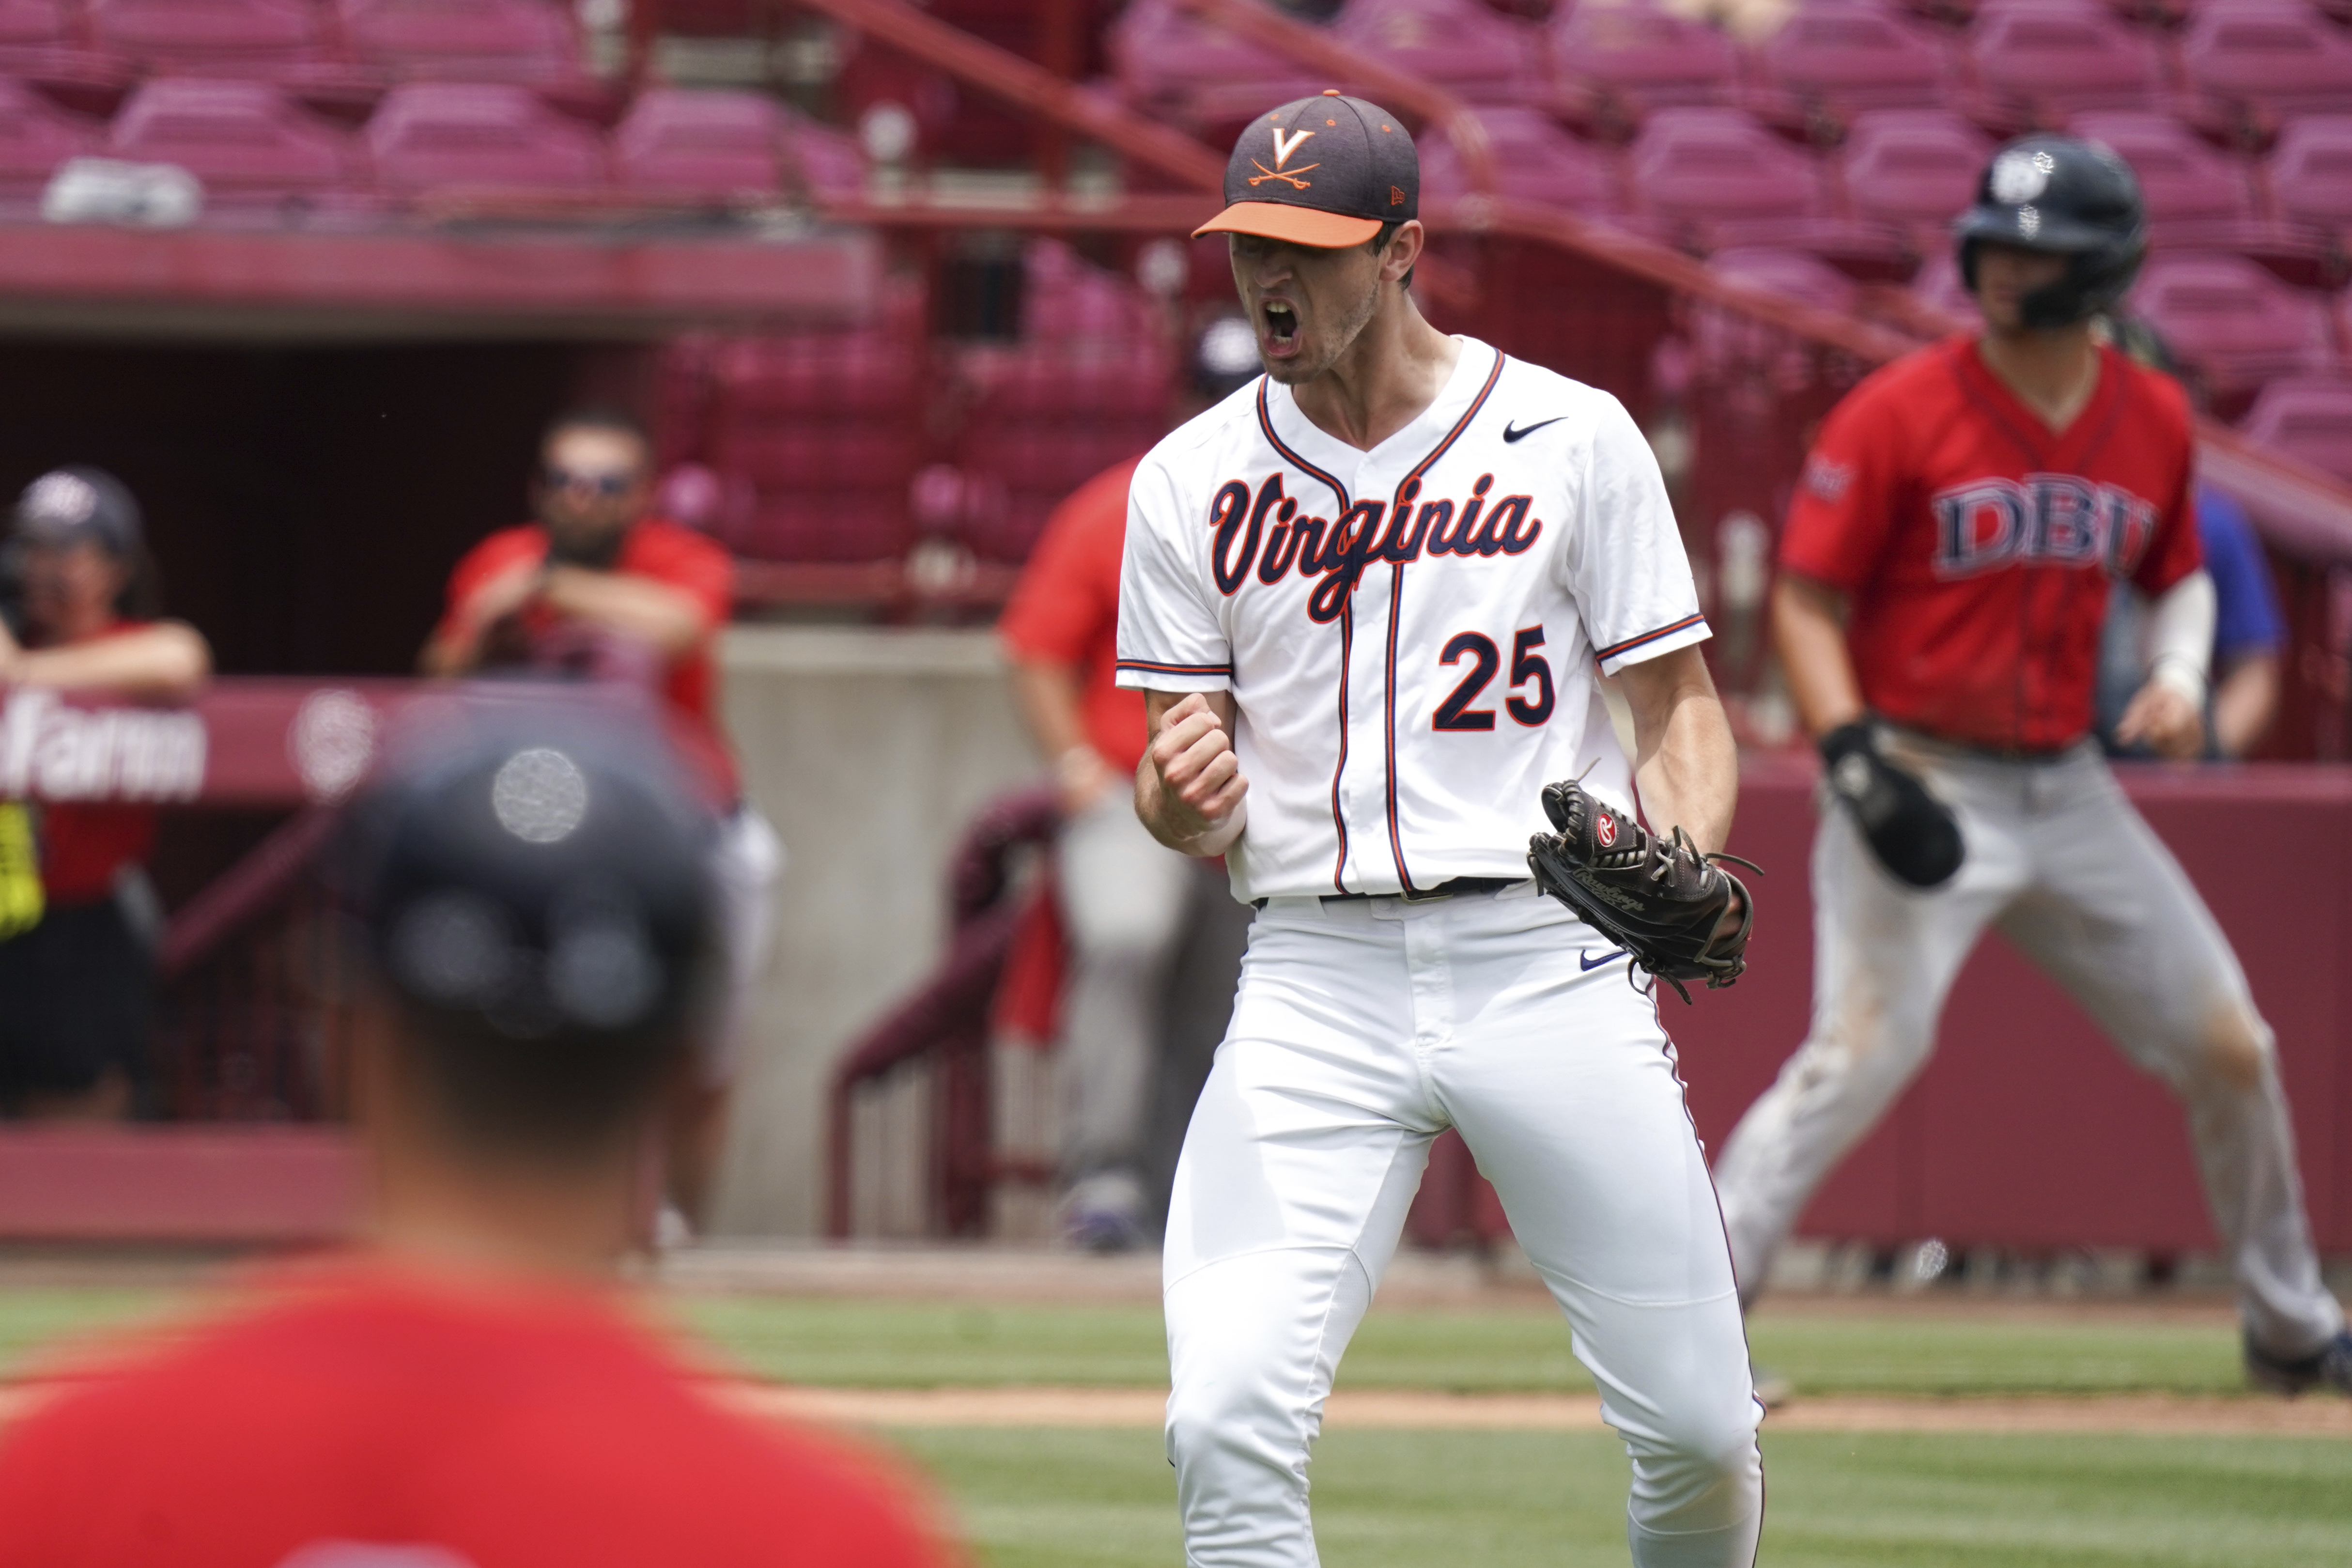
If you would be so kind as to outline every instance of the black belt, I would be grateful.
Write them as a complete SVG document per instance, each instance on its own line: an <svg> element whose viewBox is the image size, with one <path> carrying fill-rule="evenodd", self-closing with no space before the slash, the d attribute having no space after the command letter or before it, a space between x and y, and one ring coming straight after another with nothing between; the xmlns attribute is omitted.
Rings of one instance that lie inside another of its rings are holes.
<svg viewBox="0 0 2352 1568"><path fill-rule="evenodd" d="M1524 878L1482 877L1463 877L1450 879L1431 888L1393 893L1346 892L1321 896L1320 900L1325 905L1391 898L1407 903L1428 902L1460 896L1496 893L1528 880ZM1253 900L1253 908L1263 910L1269 900L1262 898Z"/></svg>

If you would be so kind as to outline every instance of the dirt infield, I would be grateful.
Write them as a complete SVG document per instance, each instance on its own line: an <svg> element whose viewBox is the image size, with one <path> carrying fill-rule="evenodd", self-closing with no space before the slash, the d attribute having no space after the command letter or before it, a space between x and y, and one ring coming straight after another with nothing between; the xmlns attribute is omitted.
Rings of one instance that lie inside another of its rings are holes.
<svg viewBox="0 0 2352 1568"><path fill-rule="evenodd" d="M2124 1394L2118 1395L1936 1399L1852 1396L1801 1400L1769 1415L1766 1430L1937 1433L2263 1436L2352 1439L2352 1401ZM919 1390L824 1390L736 1384L726 1396L745 1408L817 1421L872 1426L1156 1428L1161 1422L1165 1394L1153 1390L1032 1387ZM1357 1391L1334 1394L1327 1410L1326 1427L1363 1429L1598 1431L1602 1429L1596 1401L1589 1395L1517 1394L1471 1395L1421 1392Z"/></svg>

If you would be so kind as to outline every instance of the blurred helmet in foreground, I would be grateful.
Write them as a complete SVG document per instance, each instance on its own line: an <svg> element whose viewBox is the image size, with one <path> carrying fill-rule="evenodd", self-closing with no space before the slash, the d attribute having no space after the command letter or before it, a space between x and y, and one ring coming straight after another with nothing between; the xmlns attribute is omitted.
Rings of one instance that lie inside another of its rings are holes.
<svg viewBox="0 0 2352 1568"><path fill-rule="evenodd" d="M388 745L385 763L354 799L331 861L331 877L384 985L425 1029L493 1048L561 1047L564 1053L682 1044L694 1035L713 979L713 898L706 868L715 821L692 793L659 731L628 710L591 700L519 692L471 696L431 706Z"/></svg>

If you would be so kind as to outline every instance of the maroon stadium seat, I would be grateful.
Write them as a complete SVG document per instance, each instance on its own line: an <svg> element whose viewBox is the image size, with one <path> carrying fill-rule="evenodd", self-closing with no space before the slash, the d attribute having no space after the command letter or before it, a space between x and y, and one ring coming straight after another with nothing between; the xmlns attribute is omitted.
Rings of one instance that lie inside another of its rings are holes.
<svg viewBox="0 0 2352 1568"><path fill-rule="evenodd" d="M2334 369L2337 363L2326 305L2319 297L2289 287L2262 267L2238 257L2166 254L2150 258L2128 303L2148 320L2180 360L2203 382L2223 417L2234 412L2265 379L2284 374L2321 373Z"/></svg>
<svg viewBox="0 0 2352 1568"><path fill-rule="evenodd" d="M2268 183L2276 207L2289 218L2339 235L2352 230L2352 113L2305 117L2290 121L2282 130L2267 163Z"/></svg>
<svg viewBox="0 0 2352 1568"><path fill-rule="evenodd" d="M1990 0L1971 25L1969 47L1983 88L2013 112L2039 121L2084 108L2154 108L2162 95L2158 57L2152 40L2087 0Z"/></svg>
<svg viewBox="0 0 2352 1568"><path fill-rule="evenodd" d="M2220 152L2177 120L2144 111L2108 110L2078 115L2068 127L2074 134L2109 145L2133 166L2143 186L2149 214L2151 243L2170 248L2235 252L2262 259L2302 283L2325 279L2331 263L2327 242L2305 228L2258 216L2251 172L2240 160Z"/></svg>
<svg viewBox="0 0 2352 1568"><path fill-rule="evenodd" d="M1108 28L1106 40L1115 76L1123 92L1137 102L1180 113L1196 124L1238 124L1265 108L1320 90L1328 84L1311 79L1301 67L1276 52L1239 37L1180 8L1172 0L1135 0Z"/></svg>
<svg viewBox="0 0 2352 1568"><path fill-rule="evenodd" d="M1867 0L1820 0L1795 12L1755 53L1767 84L1801 100L1840 108L1911 107L1936 102L1944 95L1954 64L1941 42L1906 16Z"/></svg>
<svg viewBox="0 0 2352 1568"><path fill-rule="evenodd" d="M69 158L91 152L96 139L96 126L58 108L49 99L20 82L0 78L0 190L20 194L41 189L58 165Z"/></svg>
<svg viewBox="0 0 2352 1568"><path fill-rule="evenodd" d="M1859 215L1906 229L1923 249L1939 248L1950 224L1972 201L1976 186L1994 151L1990 139L1959 115L1941 110L1881 110L1856 115L1840 151L1840 164L1846 197Z"/></svg>
<svg viewBox="0 0 2352 1568"><path fill-rule="evenodd" d="M1707 261L1708 270L1717 276L1843 313L1853 309L1857 288L1851 279L1811 255L1766 247L1741 247L1720 251ZM1717 375L1738 367L1769 367L1783 354L1809 354L1808 347L1789 335L1736 312L1707 307L1694 310L1694 341L1697 367L1704 375Z"/></svg>
<svg viewBox="0 0 2352 1568"><path fill-rule="evenodd" d="M389 90L368 122L364 134L379 182L388 190L414 193L438 187L463 187L572 191L600 186L605 178L604 147L593 131L554 111L528 89L508 84L409 83Z"/></svg>
<svg viewBox="0 0 2352 1568"><path fill-rule="evenodd" d="M569 8L551 0L337 0L347 37L359 58L401 75L494 81L543 81L575 77L583 71L580 36Z"/></svg>
<svg viewBox="0 0 2352 1568"><path fill-rule="evenodd" d="M2181 55L2188 79L2195 89L2216 99L2254 102L2278 111L2341 110L2352 101L2352 39L2297 0L2229 0L2207 5L2191 19L2181 41Z"/></svg>
<svg viewBox="0 0 2352 1568"><path fill-rule="evenodd" d="M614 163L619 182L635 190L706 197L775 193L780 184L779 140L784 120L774 99L753 92L654 89L642 93L613 134Z"/></svg>
<svg viewBox="0 0 2352 1568"><path fill-rule="evenodd" d="M793 175L796 188L819 196L855 196L864 193L869 181L866 155L856 136L786 110L782 139L784 158Z"/></svg>
<svg viewBox="0 0 2352 1568"><path fill-rule="evenodd" d="M110 52L142 59L182 59L213 58L252 59L300 57L317 49L321 42L320 10L309 0L89 0L89 16L96 42Z"/></svg>
<svg viewBox="0 0 2352 1568"><path fill-rule="evenodd" d="M1735 52L1723 33L1705 24L1673 16L1643 0L1629 0L1623 4L1580 4L1569 10L1552 27L1553 58L1565 81L1637 113L1660 105L1714 103L1727 97L1738 74Z"/></svg>
<svg viewBox="0 0 2352 1568"><path fill-rule="evenodd" d="M1539 36L1529 24L1501 16L1480 0L1351 0L1334 23L1334 34L1372 57L1427 79L1474 102L1513 102L1532 100L1543 88Z"/></svg>
<svg viewBox="0 0 2352 1568"><path fill-rule="evenodd" d="M73 43L72 30L63 0L0 0L0 61L19 62L50 58L70 48Z"/></svg>
<svg viewBox="0 0 2352 1568"><path fill-rule="evenodd" d="M2266 384L2240 427L2252 438L2352 483L2352 379L2338 377L2285 377Z"/></svg>
<svg viewBox="0 0 2352 1568"><path fill-rule="evenodd" d="M1798 249L1836 258L1863 270L1891 276L1907 268L1900 238L1881 225L1833 216L1819 163L1738 110L1681 107L1658 110L1650 117L1628 152L1626 176L1636 226L1667 241L1705 250L1757 246Z"/></svg>
<svg viewBox="0 0 2352 1568"><path fill-rule="evenodd" d="M1955 248L1949 246L1925 258L1911 285L1911 293L1923 304L1975 330L1981 325L1981 318L1973 297L1969 293L1960 276Z"/></svg>
<svg viewBox="0 0 2352 1568"><path fill-rule="evenodd" d="M280 88L262 83L165 77L149 81L134 92L113 119L107 145L110 155L132 161L169 163L187 168L204 183L209 197L282 197L290 194L326 192L355 184L353 150L348 138L297 107Z"/></svg>
<svg viewBox="0 0 2352 1568"><path fill-rule="evenodd" d="M715 357L707 458L741 501L718 531L730 547L746 555L809 562L895 560L910 542L906 502L921 427L918 354L905 337L880 330L738 340L721 345Z"/></svg>
<svg viewBox="0 0 2352 1568"><path fill-rule="evenodd" d="M1495 154L1497 194L1586 214L1611 212L1620 205L1610 161L1601 152L1567 133L1549 116L1527 108L1494 107L1476 111ZM1420 138L1423 202L1442 205L1470 194L1470 182L1452 142L1442 131L1430 131Z"/></svg>

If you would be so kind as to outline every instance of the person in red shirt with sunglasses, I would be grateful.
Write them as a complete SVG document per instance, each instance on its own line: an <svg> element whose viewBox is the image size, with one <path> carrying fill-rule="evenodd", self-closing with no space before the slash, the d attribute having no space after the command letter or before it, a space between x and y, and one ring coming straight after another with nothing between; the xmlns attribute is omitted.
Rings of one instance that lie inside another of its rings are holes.
<svg viewBox="0 0 2352 1568"><path fill-rule="evenodd" d="M537 521L493 532L460 559L448 583L446 612L424 647L419 665L426 674L454 676L500 667L538 669L551 676L624 681L650 688L666 705L668 735L724 814L711 868L721 889L730 987L724 1019L708 1044L709 1104L677 1129L673 1192L688 1219L699 1219L722 1122L719 1102L741 1051L751 1002L773 936L775 888L783 868L783 847L767 819L742 795L739 773L718 717L719 686L713 643L732 611L733 565L728 551L701 534L656 513L652 444L641 424L625 413L591 407L561 415L545 430L533 494Z"/></svg>

